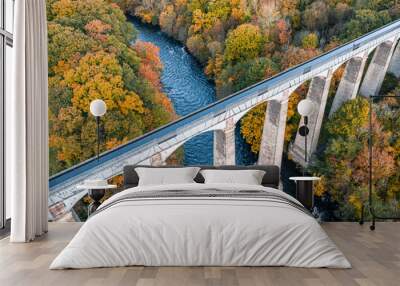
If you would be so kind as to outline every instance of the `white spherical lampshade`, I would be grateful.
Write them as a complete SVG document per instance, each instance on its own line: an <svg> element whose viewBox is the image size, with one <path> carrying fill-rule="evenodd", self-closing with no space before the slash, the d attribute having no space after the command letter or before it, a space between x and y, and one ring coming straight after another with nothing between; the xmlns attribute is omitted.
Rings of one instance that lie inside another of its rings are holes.
<svg viewBox="0 0 400 286"><path fill-rule="evenodd" d="M106 113L107 109L106 105L104 101L100 99L95 99L97 100L93 100L90 104L90 112L95 116L102 116Z"/></svg>
<svg viewBox="0 0 400 286"><path fill-rule="evenodd" d="M314 104L311 100L307 99L305 99L300 101L297 107L297 109L300 115L304 116L308 116L312 114L314 110Z"/></svg>

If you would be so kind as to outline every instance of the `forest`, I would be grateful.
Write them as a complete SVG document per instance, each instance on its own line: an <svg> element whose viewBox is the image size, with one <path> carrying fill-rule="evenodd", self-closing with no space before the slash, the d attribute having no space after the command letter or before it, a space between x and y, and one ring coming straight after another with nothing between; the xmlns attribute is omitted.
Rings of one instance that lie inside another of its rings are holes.
<svg viewBox="0 0 400 286"><path fill-rule="evenodd" d="M106 100L110 110L105 128L108 135L102 150L109 149L176 118L171 103L162 91L160 80L161 65L156 47L148 43L138 42L132 46L135 32L125 15L137 17L145 23L160 27L162 31L182 43L204 68L204 72L216 85L217 96L221 98L323 53L392 21L400 18L400 3L394 0L167 0L116 0L112 1L96 0L81 1L65 0L48 0L49 40L50 125L50 155L53 163L51 169L53 173L94 155L95 122L87 113L89 101L99 96ZM317 152L313 157L308 171L323 178L316 187L317 196L335 206L332 219L353 219L359 217L362 203L367 200L367 155L368 99L359 97L343 106L330 118L325 118ZM393 130L400 130L399 100L380 100L373 113L374 137L374 169L380 170L374 174L375 197L381 209L390 213L399 212L400 186L400 135ZM249 112L240 122L241 133L256 155L259 151L266 104L262 104ZM305 83L290 96L285 142L286 148L293 141L300 119L296 109L297 103L306 96L309 83ZM386 95L400 95L400 82L389 73L380 92ZM327 109L328 111L344 69L340 67L333 76Z"/></svg>
<svg viewBox="0 0 400 286"><path fill-rule="evenodd" d="M294 0L272 1L210 0L173 0L165 1L115 0L126 13L140 18L143 22L158 26L166 33L184 44L204 67L204 72L215 82L218 97L223 97L323 53L399 18L400 14L400 4L393 0ZM367 169L368 165L367 130L368 100L361 98L346 104L330 119L325 119L317 154L313 157L309 171L323 178L317 187L317 194L323 199L337 205L334 216L347 219L354 219L360 215L361 206L367 199ZM374 149L374 169L379 170L374 176L374 185L380 190L374 194L382 208L391 213L399 211L400 161L400 137L393 130L400 130L399 113L396 100L383 100L374 112L373 119L376 138ZM262 104L251 111L241 120L241 133L255 154L259 151L266 104ZM306 96L309 82L296 90L290 97L285 141L287 146L293 141L300 119L296 109L297 103ZM399 94L400 86L397 79L389 74L384 83L382 94ZM328 105L328 110L344 70L341 66L333 76Z"/></svg>
<svg viewBox="0 0 400 286"><path fill-rule="evenodd" d="M108 134L102 141L101 151L111 149L127 141L165 124L176 118L173 107L169 99L162 91L160 80L162 65L158 55L158 48L152 44L138 41L133 44L136 34L132 24L127 21L125 15L118 5L102 0L79 1L59 0L47 0L48 31L49 83L49 120L50 174L54 174L94 156L96 152L96 127L94 118L88 113L90 101L100 98L106 102L107 107L102 134Z"/></svg>

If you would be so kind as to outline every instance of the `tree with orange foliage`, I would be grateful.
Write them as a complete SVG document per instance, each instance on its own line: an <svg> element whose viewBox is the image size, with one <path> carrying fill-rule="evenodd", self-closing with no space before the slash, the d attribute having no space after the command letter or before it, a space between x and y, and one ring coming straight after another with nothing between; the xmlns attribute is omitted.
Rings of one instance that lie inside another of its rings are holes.
<svg viewBox="0 0 400 286"><path fill-rule="evenodd" d="M139 73L144 79L148 80L151 84L159 89L161 88L160 73L162 69L162 65L161 61L159 57L159 48L156 46L148 42L137 41L133 46L134 49L142 60L139 66Z"/></svg>
<svg viewBox="0 0 400 286"><path fill-rule="evenodd" d="M283 19L279 19L281 20L276 21L275 25L275 29L274 34L275 32L276 42L280 45L281 45L286 49L288 46L290 42L291 36L291 30L290 25Z"/></svg>
<svg viewBox="0 0 400 286"><path fill-rule="evenodd" d="M281 60L281 70L285 70L291 67L304 62L320 54L320 51L316 49L304 49L292 46L290 46L286 52L282 54L281 55L282 59Z"/></svg>

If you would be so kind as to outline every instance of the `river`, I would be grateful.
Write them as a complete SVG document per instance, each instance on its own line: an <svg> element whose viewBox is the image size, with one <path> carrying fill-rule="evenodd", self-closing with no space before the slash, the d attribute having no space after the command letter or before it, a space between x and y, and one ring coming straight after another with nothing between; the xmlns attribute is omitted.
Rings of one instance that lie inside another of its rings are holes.
<svg viewBox="0 0 400 286"><path fill-rule="evenodd" d="M161 81L163 86L163 90L171 100L178 115L183 116L195 111L215 101L216 101L215 87L213 83L207 79L203 72L203 69L191 54L187 52L183 45L162 32L156 27L141 23L139 20L130 18L138 32L138 39L142 41L150 42L159 47L160 51L160 58L164 67L161 76ZM184 165L213 165L213 136L212 132L208 132L195 137L184 144ZM253 164L256 158L250 151L249 147L240 135L239 124L237 124L236 133L236 163L239 165L246 165Z"/></svg>

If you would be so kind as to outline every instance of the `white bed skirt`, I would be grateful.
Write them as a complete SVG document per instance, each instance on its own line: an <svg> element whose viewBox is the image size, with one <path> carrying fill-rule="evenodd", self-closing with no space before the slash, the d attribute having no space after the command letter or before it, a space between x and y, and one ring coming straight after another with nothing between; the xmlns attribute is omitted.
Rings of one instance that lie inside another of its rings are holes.
<svg viewBox="0 0 400 286"><path fill-rule="evenodd" d="M121 202L110 207L90 218L82 227L70 243L52 263L49 269L109 267L135 265L156 266L280 266L348 268L352 266L323 230L315 219L296 208L285 204L254 199L211 198L207 199L190 198L180 199L171 198ZM116 195L102 205L107 205L130 192L173 189L186 190L200 190L205 188L205 184L188 184L182 185L132 188ZM294 201L294 199L278 190L256 186L223 184L207 186L232 190L254 189L280 193Z"/></svg>

